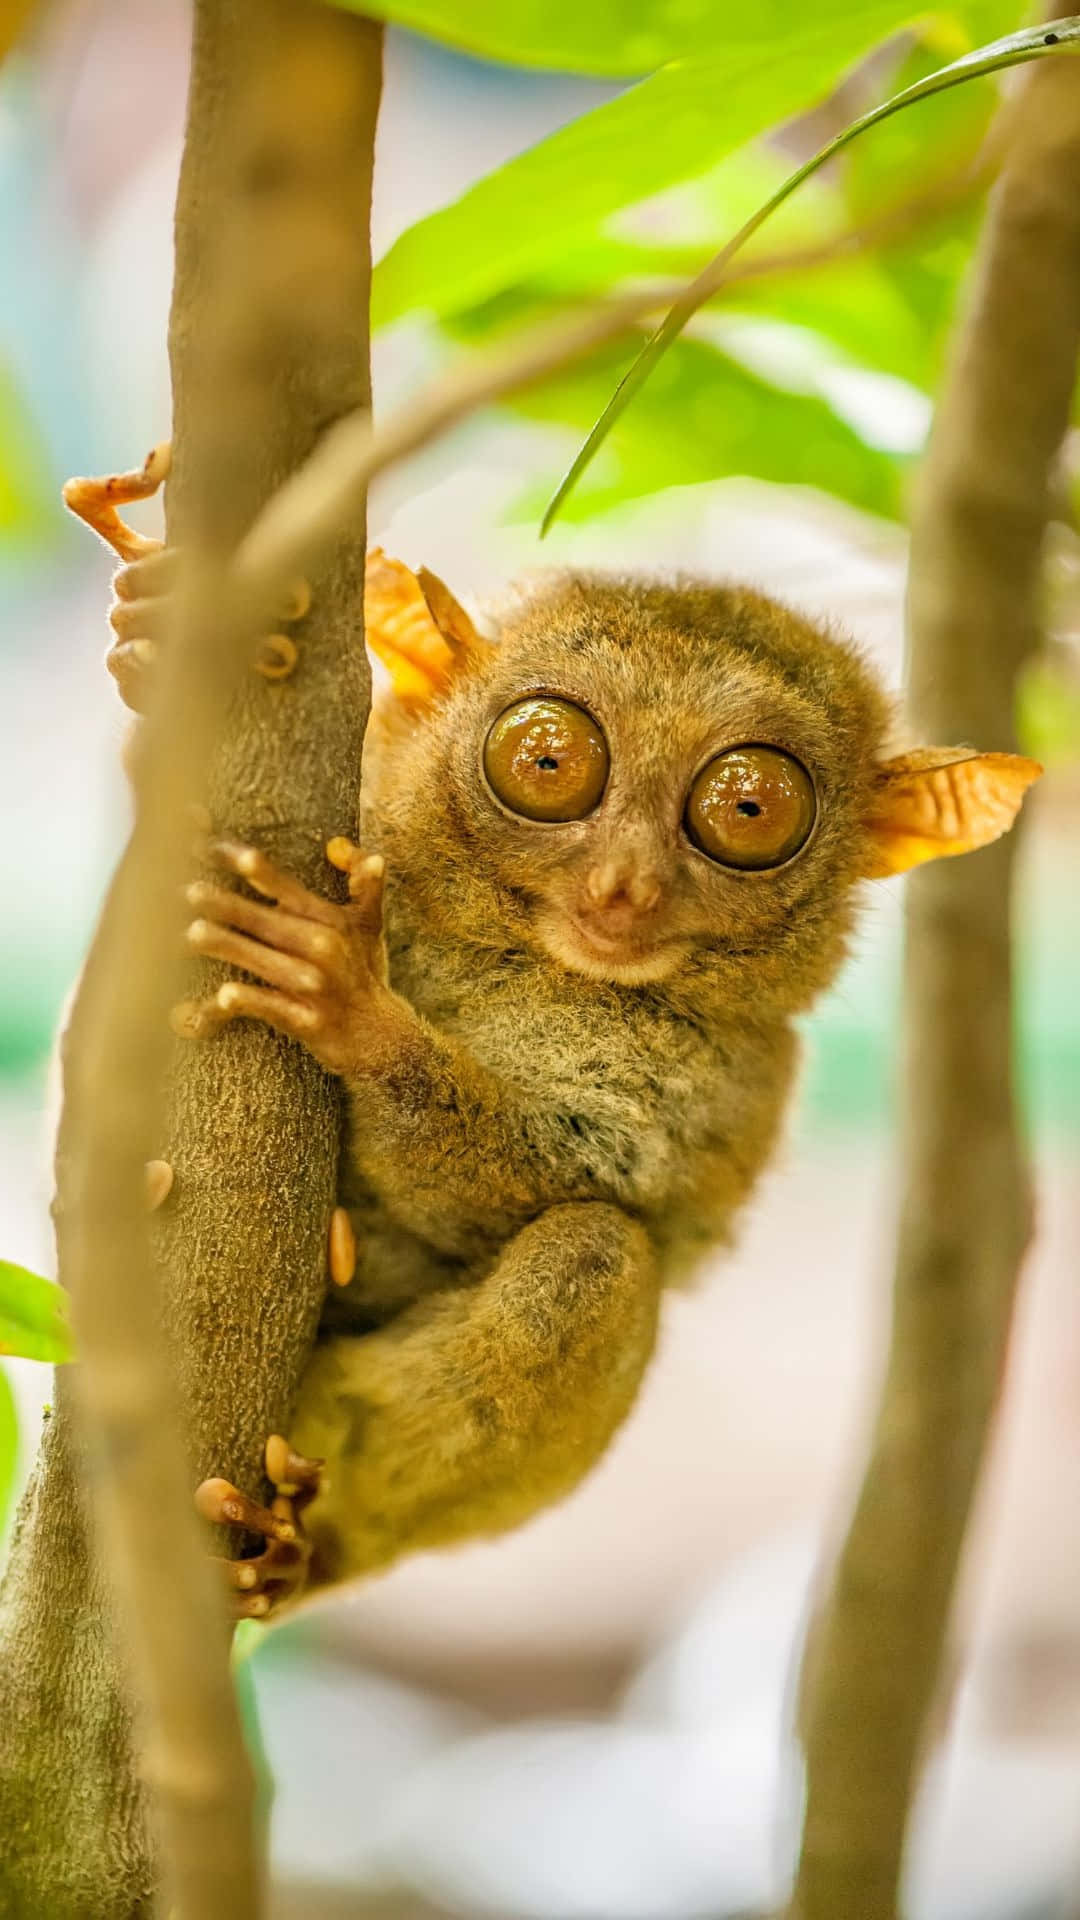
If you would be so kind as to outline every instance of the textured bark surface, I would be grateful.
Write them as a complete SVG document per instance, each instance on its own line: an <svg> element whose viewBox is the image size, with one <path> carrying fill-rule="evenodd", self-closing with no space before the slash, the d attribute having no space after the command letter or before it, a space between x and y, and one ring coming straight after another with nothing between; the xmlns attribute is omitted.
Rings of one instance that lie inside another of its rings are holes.
<svg viewBox="0 0 1080 1920"><path fill-rule="evenodd" d="M333 418L368 401L367 333L371 154L379 83L378 30L355 17L298 0L198 0L189 127L177 214L177 271L170 342L175 390L175 464L168 504L170 536L223 558L260 506ZM334 1195L340 1120L338 1091L301 1051L254 1027L227 1031L206 1047L176 1049L169 1077L168 1119L156 1150L175 1165L176 1185L160 1218L158 1261L175 1371L189 1424L191 1485L212 1470L258 1489L265 1433L283 1426L324 1297L326 1229ZM63 1381L18 1525L0 1606L0 1914L7 1920L123 1920L146 1911L153 1874L125 1698L114 1658L108 1605L86 1539L68 1381ZM208 798L216 827L255 838L314 884L331 884L320 850L328 834L353 830L368 686L363 644L364 525L361 514L315 580L312 613L293 631L301 651L296 674L280 684L246 675L210 774ZM93 1044L85 1011L101 988L103 940L131 874L128 854L73 1015L73 1052ZM84 1100L63 1122L57 1160L62 1278L71 1173L81 1146L72 1128L93 1120ZM181 725L184 707L156 718L159 733Z"/></svg>
<svg viewBox="0 0 1080 1920"><path fill-rule="evenodd" d="M908 1811L934 1697L964 1531L1003 1369L1016 1282L1029 1231L1029 1183L1013 1102L1010 910L1015 835L986 852L924 869L909 882L905 966L904 1197L896 1261L892 1345L866 1476L812 1650L803 1694L809 1797L793 1913L801 1920L894 1920ZM1010 146L989 213L971 298L936 421L914 527L909 595L911 717L921 739L1011 749L1017 673L1037 638L1041 552L1053 465L1068 423L1080 338L1080 68L1067 60L1030 71L1011 106Z"/></svg>

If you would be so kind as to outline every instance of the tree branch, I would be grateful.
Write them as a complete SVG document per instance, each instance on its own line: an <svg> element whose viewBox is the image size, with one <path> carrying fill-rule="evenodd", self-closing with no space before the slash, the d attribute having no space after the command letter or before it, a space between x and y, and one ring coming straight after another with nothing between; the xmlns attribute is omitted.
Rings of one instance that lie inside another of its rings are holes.
<svg viewBox="0 0 1080 1920"><path fill-rule="evenodd" d="M223 1617L189 1504L195 1483L211 1471L257 1486L266 1432L282 1425L322 1306L340 1124L337 1089L304 1053L253 1027L171 1058L164 1114L160 1100L179 943L179 881L191 860L184 802L201 788L220 828L258 839L312 882L329 878L320 853L327 834L354 826L368 686L363 648L364 512L326 556L292 680L275 685L243 671L240 649L225 646L209 583L263 499L310 449L326 419L368 405L367 336L371 159L379 80L379 30L359 19L303 0L198 0L188 131L177 212L177 270L170 340L176 412L169 534L209 559L164 662L164 680L141 757L138 818L87 966L65 1048L66 1103L58 1149L58 1238L62 1278L73 1286L102 1522L139 1689L144 1766L160 1807L178 1910L208 1920L254 1913L259 1893L250 1836L250 1786L232 1705ZM83 1536L78 1487L84 1474L65 1381L20 1523L3 1595L0 1677L0 1909L58 1920L123 1920L146 1909L155 1878L104 1596ZM175 1187L156 1223L156 1262L146 1250L142 1165L149 1156L170 1160ZM168 1419L170 1375L185 1409L185 1444ZM162 1310L169 1358L159 1351Z"/></svg>
<svg viewBox="0 0 1080 1920"><path fill-rule="evenodd" d="M1016 1283L1031 1224L1028 1178L1013 1102L1009 902L1015 835L982 854L924 869L909 882L905 968L904 1197L896 1258L892 1344L866 1475L823 1617L813 1637L803 1692L809 1792L793 1912L801 1920L894 1920L908 1810L938 1679L953 1586L971 1501L1003 1370ZM1080 337L1080 75L1064 61L1031 71L1010 107L1010 137L926 467L913 535L909 597L911 712L921 738L1011 748L1016 675L1036 641L1041 554L1053 464L1067 427Z"/></svg>

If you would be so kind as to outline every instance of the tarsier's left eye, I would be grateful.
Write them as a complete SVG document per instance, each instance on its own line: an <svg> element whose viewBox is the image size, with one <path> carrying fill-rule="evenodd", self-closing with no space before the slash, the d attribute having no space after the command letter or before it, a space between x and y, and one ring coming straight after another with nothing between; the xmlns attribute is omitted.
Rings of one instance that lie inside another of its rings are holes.
<svg viewBox="0 0 1080 1920"><path fill-rule="evenodd" d="M485 775L495 795L506 807L525 818L550 823L574 821L593 811L602 796L609 773L609 749L598 725L585 710L566 700L548 696L533 696L508 707L493 724L486 739L483 760Z"/></svg>
<svg viewBox="0 0 1080 1920"><path fill-rule="evenodd" d="M685 821L689 837L700 850L719 864L742 870L758 871L779 866L794 856L808 840L816 815L816 796L811 778L799 761L780 749L759 745L745 745L720 753L702 769L692 784L686 804Z"/></svg>

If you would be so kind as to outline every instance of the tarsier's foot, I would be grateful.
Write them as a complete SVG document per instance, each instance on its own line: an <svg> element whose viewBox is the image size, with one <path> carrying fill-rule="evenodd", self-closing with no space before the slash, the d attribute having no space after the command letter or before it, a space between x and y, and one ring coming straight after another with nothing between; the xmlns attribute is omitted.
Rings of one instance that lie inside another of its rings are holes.
<svg viewBox="0 0 1080 1920"><path fill-rule="evenodd" d="M224 1479L206 1479L195 1492L195 1504L202 1517L215 1524L237 1525L262 1536L266 1543L262 1553L247 1559L221 1561L237 1618L264 1618L285 1601L297 1598L306 1585L310 1574L313 1546L303 1527L301 1515L320 1490L323 1461L309 1459L294 1452L280 1435L271 1435L266 1444L265 1455L266 1474L277 1490L269 1508L263 1507Z"/></svg>
<svg viewBox="0 0 1080 1920"><path fill-rule="evenodd" d="M161 550L162 541L139 534L120 518L117 508L152 497L168 475L171 461L171 442L162 442L151 450L141 468L100 478L75 477L64 484L63 497L68 508L82 519L125 561L136 561Z"/></svg>
<svg viewBox="0 0 1080 1920"><path fill-rule="evenodd" d="M173 1025L185 1037L202 1039L235 1018L255 1018L302 1042L329 1071L344 1074L361 1069L367 1050L379 1044L380 1019L393 999L386 986L387 966L382 931L383 860L340 838L328 843L328 859L348 874L349 903L340 905L307 888L253 847L223 841L212 844L209 856L264 897L260 901L211 882L197 881L187 888L187 898L198 914L187 929L188 944L199 953L238 968L254 980L229 980L208 1001L183 1003L174 1010Z"/></svg>

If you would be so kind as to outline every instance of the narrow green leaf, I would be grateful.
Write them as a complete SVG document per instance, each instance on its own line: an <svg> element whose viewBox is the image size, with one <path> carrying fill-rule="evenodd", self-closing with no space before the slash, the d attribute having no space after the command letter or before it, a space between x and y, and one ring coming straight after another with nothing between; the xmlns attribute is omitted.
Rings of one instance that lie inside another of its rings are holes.
<svg viewBox="0 0 1080 1920"><path fill-rule="evenodd" d="M972 78L1052 54L1075 51L1080 43L1080 16L1070 16L1036 28L1018 32L965 55L910 86L853 121L792 174L732 238L673 307L646 344L614 392L547 507L541 526L541 536L549 529L566 498L625 408L629 405L698 308L715 294L732 257L801 183L860 134L904 108Z"/></svg>
<svg viewBox="0 0 1080 1920"><path fill-rule="evenodd" d="M9 1512L14 1483L18 1446L17 1418L12 1388L2 1365L0 1365L0 1538L2 1538Z"/></svg>
<svg viewBox="0 0 1080 1920"><path fill-rule="evenodd" d="M667 356L635 409L618 423L591 485L575 498L571 514L579 520L664 488L737 475L776 483L811 486L884 518L898 518L902 511L906 461L870 445L818 395L784 390L752 372L707 342L683 338ZM534 421L575 426L588 419L611 379L613 358L607 354L586 366L525 393L512 403L514 413Z"/></svg>
<svg viewBox="0 0 1080 1920"><path fill-rule="evenodd" d="M921 11L917 0L817 0L803 17L776 30L756 6L718 8L729 28L725 46L671 64L482 179L453 204L421 221L401 235L375 270L372 298L373 325L383 326L414 310L446 315L474 304L558 257L566 243L616 211L701 172L754 137L818 102L866 51Z"/></svg>
<svg viewBox="0 0 1080 1920"><path fill-rule="evenodd" d="M71 1360L73 1351L66 1293L55 1283L13 1263L0 1260L0 1353L59 1364Z"/></svg>

